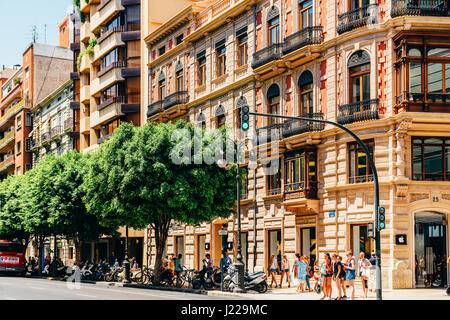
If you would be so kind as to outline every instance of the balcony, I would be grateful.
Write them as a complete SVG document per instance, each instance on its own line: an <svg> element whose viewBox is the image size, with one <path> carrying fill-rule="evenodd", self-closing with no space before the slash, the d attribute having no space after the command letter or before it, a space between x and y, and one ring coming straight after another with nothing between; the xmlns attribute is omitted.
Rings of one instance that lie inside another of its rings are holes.
<svg viewBox="0 0 450 320"><path fill-rule="evenodd" d="M273 141L278 141L282 139L282 132L283 124L273 124L268 126L257 129L256 131L258 138L258 144L262 144L269 143Z"/></svg>
<svg viewBox="0 0 450 320"><path fill-rule="evenodd" d="M51 132L46 132L41 135L41 143L42 145L46 145L50 144L51 140Z"/></svg>
<svg viewBox="0 0 450 320"><path fill-rule="evenodd" d="M51 129L51 139L59 139L63 132L63 127L61 126L56 126Z"/></svg>
<svg viewBox="0 0 450 320"><path fill-rule="evenodd" d="M83 22L85 23L81 23L80 30L80 40L81 42L85 42L89 40L90 36L90 23L87 21Z"/></svg>
<svg viewBox="0 0 450 320"><path fill-rule="evenodd" d="M391 17L408 16L450 16L449 5L448 0L392 0Z"/></svg>
<svg viewBox="0 0 450 320"><path fill-rule="evenodd" d="M337 119L338 123L343 124L348 124L356 122L365 121L375 120L379 119L379 99L372 99L340 106L339 107L339 114Z"/></svg>
<svg viewBox="0 0 450 320"><path fill-rule="evenodd" d="M5 160L1 162L0 163L0 172L3 172L12 166L14 166L15 162L15 157L12 155L8 157L5 157Z"/></svg>
<svg viewBox="0 0 450 320"><path fill-rule="evenodd" d="M153 103L148 106L147 118L153 117L155 115L162 112L162 109L163 101L160 100Z"/></svg>
<svg viewBox="0 0 450 320"><path fill-rule="evenodd" d="M94 33L99 30L100 27L119 11L123 11L126 9L122 5L120 0L101 0L99 5L97 7L97 11L91 18L91 32Z"/></svg>
<svg viewBox="0 0 450 320"><path fill-rule="evenodd" d="M91 112L90 120L90 124L91 128L99 128L101 125L117 118L124 115L122 111L122 103L121 103L114 102L103 108L92 113Z"/></svg>
<svg viewBox="0 0 450 320"><path fill-rule="evenodd" d="M363 27L368 25L377 23L378 9L378 4L371 4L366 6L352 10L338 16L337 32L340 34L359 28Z"/></svg>
<svg viewBox="0 0 450 320"><path fill-rule="evenodd" d="M90 117L88 117L84 116L80 121L80 133L85 133L90 131Z"/></svg>
<svg viewBox="0 0 450 320"><path fill-rule="evenodd" d="M81 58L81 60L79 64L79 72L84 73L89 71L90 67L90 59L89 54L84 54Z"/></svg>
<svg viewBox="0 0 450 320"><path fill-rule="evenodd" d="M288 184L285 184L284 189L284 196L285 200L298 199L298 198L311 199L318 199L318 182L314 181L309 181L306 187L306 182L302 181L300 182Z"/></svg>
<svg viewBox="0 0 450 320"><path fill-rule="evenodd" d="M168 96L164 99L163 106L163 110L167 110L172 107L178 105L183 105L187 104L189 100L188 97L188 92L184 91L180 91L172 94Z"/></svg>
<svg viewBox="0 0 450 320"><path fill-rule="evenodd" d="M305 46L309 45L320 44L323 42L323 30L321 26L315 26L313 27L308 27L297 32L285 38L284 41L283 54L287 54Z"/></svg>
<svg viewBox="0 0 450 320"><path fill-rule="evenodd" d="M124 62L115 62L108 66L104 69L99 72L98 77L93 80L90 87L91 95L97 95L103 90L116 83L120 81L124 81L124 78L122 77L121 70L124 66Z"/></svg>
<svg viewBox="0 0 450 320"><path fill-rule="evenodd" d="M65 132L68 132L73 131L74 124L73 122L73 118L67 118L64 122L64 126L63 128Z"/></svg>
<svg viewBox="0 0 450 320"><path fill-rule="evenodd" d="M274 44L267 47L254 53L253 55L253 59L252 68L255 69L275 60L280 60L282 56L283 46L282 42L278 44Z"/></svg>
<svg viewBox="0 0 450 320"><path fill-rule="evenodd" d="M284 123L283 130L283 137L286 138L300 134L308 132L318 132L323 131L325 127L324 123L313 122L300 120L296 120L288 120ZM303 117L322 120L324 119L323 113L314 113L310 114L303 115Z"/></svg>
<svg viewBox="0 0 450 320"><path fill-rule="evenodd" d="M83 103L89 103L90 99L90 86L88 85L82 85L80 89L80 101Z"/></svg>
<svg viewBox="0 0 450 320"><path fill-rule="evenodd" d="M121 96L117 97L114 97L109 99L97 106L97 111L99 111L107 107L112 104L117 103L117 104L121 104L125 102L125 97Z"/></svg>
<svg viewBox="0 0 450 320"><path fill-rule="evenodd" d="M424 92L426 93L414 92L403 92L403 94L396 97L396 101L395 110L397 112L407 111L414 112L434 112L449 113L450 111L449 104L450 106L450 93L436 92L438 93L432 93Z"/></svg>
<svg viewBox="0 0 450 320"><path fill-rule="evenodd" d="M20 102L13 107L9 108L3 115L0 119L0 127L1 127L9 121L12 116L16 114L16 112L20 110L21 108L25 106L25 102L26 101L22 100Z"/></svg>
<svg viewBox="0 0 450 320"><path fill-rule="evenodd" d="M14 130L9 131L11 132L6 133L4 137L0 140L0 151L2 151L9 145L13 142L15 138L15 134Z"/></svg>
<svg viewBox="0 0 450 320"><path fill-rule="evenodd" d="M100 59L109 52L113 49L119 46L125 46L125 43L121 39L121 33L126 30L124 26L121 26L112 28L101 35L97 40L97 44L94 48L94 62Z"/></svg>

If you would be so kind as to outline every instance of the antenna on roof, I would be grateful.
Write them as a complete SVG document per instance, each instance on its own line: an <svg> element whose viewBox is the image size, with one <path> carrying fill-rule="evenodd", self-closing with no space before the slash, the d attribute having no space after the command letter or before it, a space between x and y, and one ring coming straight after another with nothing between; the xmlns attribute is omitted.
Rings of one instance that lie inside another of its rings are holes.
<svg viewBox="0 0 450 320"><path fill-rule="evenodd" d="M35 25L33 25L32 28L32 42L35 43L36 43L36 42L38 38L37 26Z"/></svg>
<svg viewBox="0 0 450 320"><path fill-rule="evenodd" d="M44 24L44 43L47 44L47 24Z"/></svg>

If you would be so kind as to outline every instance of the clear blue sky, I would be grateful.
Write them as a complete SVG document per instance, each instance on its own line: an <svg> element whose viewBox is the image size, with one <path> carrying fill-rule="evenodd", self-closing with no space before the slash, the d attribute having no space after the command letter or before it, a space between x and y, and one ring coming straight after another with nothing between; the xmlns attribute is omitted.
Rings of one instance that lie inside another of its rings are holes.
<svg viewBox="0 0 450 320"><path fill-rule="evenodd" d="M0 0L0 67L4 65L9 66L22 63L22 53L32 41L32 26L36 25L38 34L38 38L37 42L45 43L45 38L44 25L47 24L47 43L57 45L59 41L57 25L65 16L70 8L70 13L72 9L73 0Z"/></svg>

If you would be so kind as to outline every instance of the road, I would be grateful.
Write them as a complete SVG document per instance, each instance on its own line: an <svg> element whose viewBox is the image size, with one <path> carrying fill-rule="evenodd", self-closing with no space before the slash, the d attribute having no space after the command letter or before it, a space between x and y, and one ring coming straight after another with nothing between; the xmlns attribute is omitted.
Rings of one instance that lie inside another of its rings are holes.
<svg viewBox="0 0 450 320"><path fill-rule="evenodd" d="M222 297L210 297L205 295L191 294L178 292L151 290L117 287L112 287L104 285L86 284L81 284L79 289L69 289L66 282L39 279L0 276L0 300L194 300L217 299L215 300L225 299Z"/></svg>

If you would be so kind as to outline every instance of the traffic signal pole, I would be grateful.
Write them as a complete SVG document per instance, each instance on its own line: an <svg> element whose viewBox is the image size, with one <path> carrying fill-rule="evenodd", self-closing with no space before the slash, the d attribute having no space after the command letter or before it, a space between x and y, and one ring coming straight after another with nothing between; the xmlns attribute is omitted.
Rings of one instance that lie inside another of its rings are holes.
<svg viewBox="0 0 450 320"><path fill-rule="evenodd" d="M376 290L377 300L382 300L381 257L381 243L379 219L380 209L380 203L379 198L380 194L378 173L375 165L373 157L365 143L351 130L340 124L332 121L319 119L315 119L304 117L284 116L272 114L250 112L248 106L243 106L241 109L241 127L243 131L249 131L249 115L273 118L288 119L310 122L329 124L342 129L355 139L358 144L363 150L367 157L374 176L375 208L375 224L376 228L375 237L376 261Z"/></svg>

